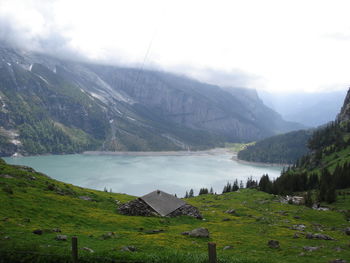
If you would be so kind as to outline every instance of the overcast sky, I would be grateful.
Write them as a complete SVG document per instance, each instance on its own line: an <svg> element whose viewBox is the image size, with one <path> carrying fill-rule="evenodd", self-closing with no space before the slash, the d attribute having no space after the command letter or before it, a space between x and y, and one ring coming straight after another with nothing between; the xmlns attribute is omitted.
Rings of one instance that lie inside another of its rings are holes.
<svg viewBox="0 0 350 263"><path fill-rule="evenodd" d="M89 59L118 64L140 66L144 63L146 68L157 68L185 74L213 83L230 86L243 86L274 91L315 91L339 89L346 89L350 83L350 1L294 0L248 0L232 1L154 0L126 0L122 1L112 0L0 0L0 39L34 50L56 54L65 54L88 57Z"/></svg>

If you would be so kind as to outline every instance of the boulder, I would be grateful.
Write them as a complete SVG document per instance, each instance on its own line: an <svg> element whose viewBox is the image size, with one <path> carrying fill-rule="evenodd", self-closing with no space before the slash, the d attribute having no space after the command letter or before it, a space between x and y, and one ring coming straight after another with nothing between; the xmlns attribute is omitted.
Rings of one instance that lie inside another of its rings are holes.
<svg viewBox="0 0 350 263"><path fill-rule="evenodd" d="M347 227L344 231L346 235L350 235L350 227Z"/></svg>
<svg viewBox="0 0 350 263"><path fill-rule="evenodd" d="M135 246L123 246L121 249L121 251L131 252L135 252L137 250Z"/></svg>
<svg viewBox="0 0 350 263"><path fill-rule="evenodd" d="M156 229L152 230L146 230L145 233L148 234L156 234L164 232L164 230L162 229Z"/></svg>
<svg viewBox="0 0 350 263"><path fill-rule="evenodd" d="M313 234L311 233L307 233L306 236L307 239L312 239L327 240L333 240L335 239L327 235L318 233Z"/></svg>
<svg viewBox="0 0 350 263"><path fill-rule="evenodd" d="M108 232L104 234L100 237L104 240L108 239L112 238L115 238L116 236L117 235L113 232Z"/></svg>
<svg viewBox="0 0 350 263"><path fill-rule="evenodd" d="M208 229L201 227L202 228L198 228L193 230L189 232L189 236L193 237L208 238L209 238L209 233Z"/></svg>
<svg viewBox="0 0 350 263"><path fill-rule="evenodd" d="M319 247L305 246L302 248L306 251L310 251L309 252L315 251L321 248Z"/></svg>
<svg viewBox="0 0 350 263"><path fill-rule="evenodd" d="M222 249L225 250L229 250L233 249L233 246L226 246Z"/></svg>
<svg viewBox="0 0 350 263"><path fill-rule="evenodd" d="M58 233L62 231L58 228L54 228L53 227L52 232L57 232Z"/></svg>
<svg viewBox="0 0 350 263"><path fill-rule="evenodd" d="M39 229L37 229L33 231L33 234L40 235L44 234L43 233L43 230Z"/></svg>
<svg viewBox="0 0 350 263"><path fill-rule="evenodd" d="M274 240L269 240L268 242L268 246L271 248L279 248L280 247L279 242L280 241Z"/></svg>
<svg viewBox="0 0 350 263"><path fill-rule="evenodd" d="M299 225L294 225L290 228L293 230L304 231L306 227L306 226L302 224L297 224Z"/></svg>
<svg viewBox="0 0 350 263"><path fill-rule="evenodd" d="M335 246L334 251L339 252L341 252L343 249L340 247L336 247Z"/></svg>
<svg viewBox="0 0 350 263"><path fill-rule="evenodd" d="M93 199L91 197L87 196L79 196L78 198L82 200L89 201L93 201Z"/></svg>
<svg viewBox="0 0 350 263"><path fill-rule="evenodd" d="M93 253L94 253L94 249L93 251L92 249L87 247L84 247L80 249L86 251L88 252Z"/></svg>
<svg viewBox="0 0 350 263"><path fill-rule="evenodd" d="M300 238L301 237L297 234L299 233L295 233L293 236L294 239Z"/></svg>
<svg viewBox="0 0 350 263"><path fill-rule="evenodd" d="M236 214L236 213L235 209L228 209L230 210L226 210L225 213L230 214Z"/></svg>
<svg viewBox="0 0 350 263"><path fill-rule="evenodd" d="M57 235L55 239L55 240L60 241L67 241L67 235Z"/></svg>
<svg viewBox="0 0 350 263"><path fill-rule="evenodd" d="M14 177L6 174L0 174L0 177L3 178L10 179Z"/></svg>
<svg viewBox="0 0 350 263"><path fill-rule="evenodd" d="M333 260L330 260L329 263L347 263L347 261L343 259L337 259Z"/></svg>

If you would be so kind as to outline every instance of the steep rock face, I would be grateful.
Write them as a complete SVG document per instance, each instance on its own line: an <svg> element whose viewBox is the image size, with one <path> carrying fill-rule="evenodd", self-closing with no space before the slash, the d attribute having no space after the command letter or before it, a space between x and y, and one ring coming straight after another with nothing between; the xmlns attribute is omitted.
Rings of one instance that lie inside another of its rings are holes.
<svg viewBox="0 0 350 263"><path fill-rule="evenodd" d="M117 67L67 61L40 54L28 53L0 46L0 127L1 145L7 149L6 153L17 151L24 153L53 153L76 152L87 150L158 150L201 149L221 145L226 141L245 141L254 140L299 127L297 125L283 121L281 117L263 104L254 92L243 89L234 89L226 90L216 86L203 83L184 77L162 72ZM12 137L8 134L17 134ZM10 147L7 143L15 145Z"/></svg>
<svg viewBox="0 0 350 263"><path fill-rule="evenodd" d="M337 120L341 122L350 120L350 87L345 98L344 103L342 107L340 112L337 117Z"/></svg>

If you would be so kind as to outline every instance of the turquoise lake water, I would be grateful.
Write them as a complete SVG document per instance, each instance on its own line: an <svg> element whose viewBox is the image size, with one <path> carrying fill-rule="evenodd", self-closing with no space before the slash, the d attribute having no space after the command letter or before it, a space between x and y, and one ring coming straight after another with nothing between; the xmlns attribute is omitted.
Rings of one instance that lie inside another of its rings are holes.
<svg viewBox="0 0 350 263"><path fill-rule="evenodd" d="M186 191L193 188L196 195L201 187L213 188L217 193L221 193L224 186L228 181L232 182L236 179L245 181L250 175L255 179L259 179L262 174L268 173L270 177L278 177L283 167L267 167L254 165L242 164L232 160L230 154L211 155L203 156L124 156L102 155L87 155L77 154L75 155L55 155L26 157L4 158L8 163L26 165L46 174L53 178L61 181L79 186L93 189L102 190L106 187L114 192L123 193L139 196L143 195L154 190L159 189L178 196L183 197Z"/></svg>

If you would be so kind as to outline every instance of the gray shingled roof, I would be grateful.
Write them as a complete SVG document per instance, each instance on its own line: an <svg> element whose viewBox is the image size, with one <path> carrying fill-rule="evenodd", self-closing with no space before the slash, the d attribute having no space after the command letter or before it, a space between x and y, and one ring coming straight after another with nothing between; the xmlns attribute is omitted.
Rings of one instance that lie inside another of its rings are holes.
<svg viewBox="0 0 350 263"><path fill-rule="evenodd" d="M187 203L178 198L174 196L159 190L157 190L141 197L139 198L142 200L155 210L158 213L162 216L165 216L169 214Z"/></svg>

